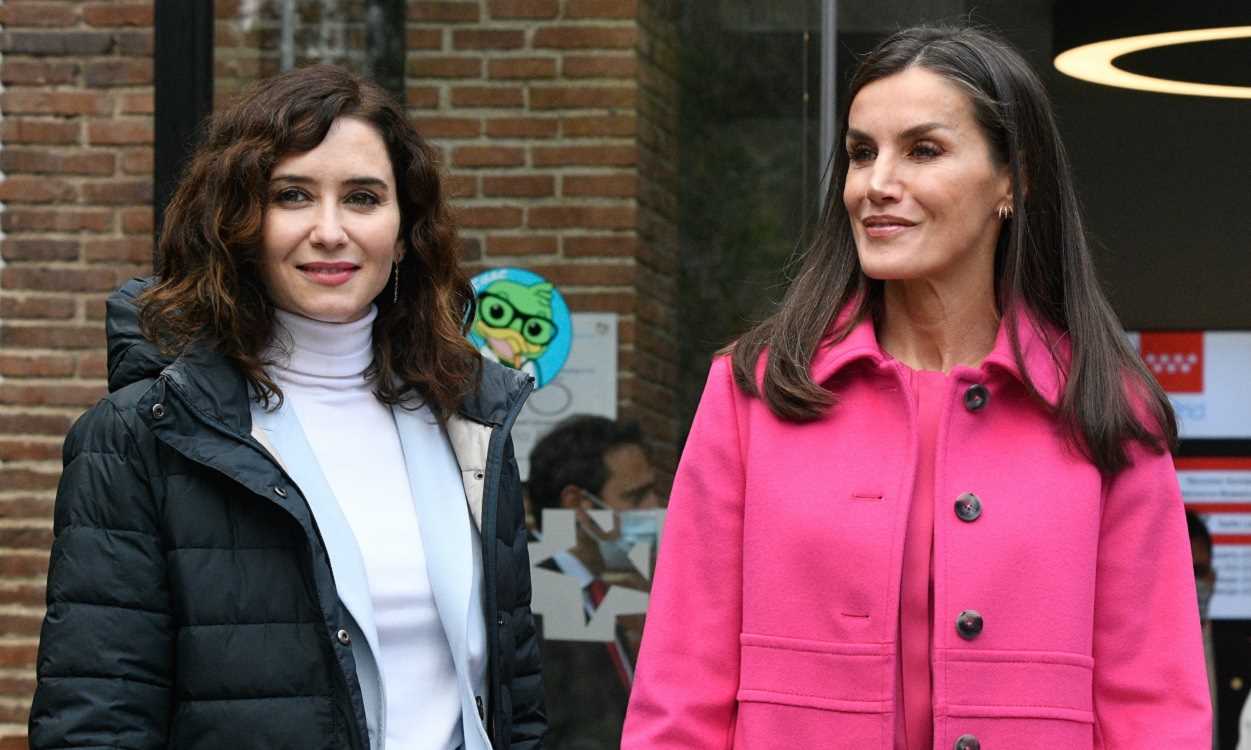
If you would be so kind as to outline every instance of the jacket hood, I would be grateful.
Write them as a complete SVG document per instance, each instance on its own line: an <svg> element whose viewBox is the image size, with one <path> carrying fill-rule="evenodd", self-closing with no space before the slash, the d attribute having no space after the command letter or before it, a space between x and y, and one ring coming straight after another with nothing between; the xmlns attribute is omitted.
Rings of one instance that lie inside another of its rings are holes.
<svg viewBox="0 0 1251 750"><path fill-rule="evenodd" d="M116 391L132 383L159 375L164 368L173 362L173 358L162 355L154 344L144 337L139 327L139 295L155 281L152 277L131 279L108 298L106 308L108 387L110 392Z"/></svg>

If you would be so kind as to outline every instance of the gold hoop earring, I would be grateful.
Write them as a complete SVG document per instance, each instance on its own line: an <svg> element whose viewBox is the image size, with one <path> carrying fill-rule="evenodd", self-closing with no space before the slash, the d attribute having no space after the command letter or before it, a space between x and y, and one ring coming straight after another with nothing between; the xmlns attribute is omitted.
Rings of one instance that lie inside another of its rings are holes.
<svg viewBox="0 0 1251 750"><path fill-rule="evenodd" d="M1001 204L997 210L998 217L1005 221L1011 218L1013 214L1013 210L1010 204Z"/></svg>
<svg viewBox="0 0 1251 750"><path fill-rule="evenodd" d="M393 261L395 271L394 275L393 292L393 304L398 304L400 274L399 273L399 261Z"/></svg>

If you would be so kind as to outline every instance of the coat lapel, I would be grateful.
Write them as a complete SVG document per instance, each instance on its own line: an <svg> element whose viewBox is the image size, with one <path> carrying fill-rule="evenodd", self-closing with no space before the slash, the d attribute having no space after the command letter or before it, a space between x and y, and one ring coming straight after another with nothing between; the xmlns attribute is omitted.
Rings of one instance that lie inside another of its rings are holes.
<svg viewBox="0 0 1251 750"><path fill-rule="evenodd" d="M392 408L400 439L417 514L431 587L441 622L450 645L459 685L466 748L489 748L474 699L482 689L471 663L471 651L480 651L485 637L481 587L481 546L462 483L460 467L443 431L427 409L408 409L398 406Z"/></svg>
<svg viewBox="0 0 1251 750"><path fill-rule="evenodd" d="M276 411L258 411L254 416L254 432L259 431L267 440L257 439L266 447L271 449L303 493L316 520L330 558L339 597L365 635L374 654L379 653L378 640L364 563L354 536L304 434L294 410L285 402Z"/></svg>

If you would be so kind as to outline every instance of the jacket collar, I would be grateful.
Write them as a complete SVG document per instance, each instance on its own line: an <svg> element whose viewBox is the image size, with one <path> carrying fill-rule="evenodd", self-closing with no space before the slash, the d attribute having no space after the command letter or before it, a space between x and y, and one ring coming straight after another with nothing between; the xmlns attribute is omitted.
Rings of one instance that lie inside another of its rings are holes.
<svg viewBox="0 0 1251 750"><path fill-rule="evenodd" d="M1068 336L1037 318L1023 307L1004 316L1000 323L992 350L978 367L959 366L952 371L952 375L979 382L986 380L992 370L998 370L1027 385L1031 383L1041 397L1053 407L1057 405L1063 393L1070 354ZM881 348L876 337L872 316L864 315L840 341L828 335L819 346L811 364L810 373L814 383L824 384L852 363L865 360L880 368L891 359ZM1024 368L1019 365L1013 352L1010 332L1014 330L1020 346ZM832 330L837 330L845 324L851 312L845 308L838 317Z"/></svg>

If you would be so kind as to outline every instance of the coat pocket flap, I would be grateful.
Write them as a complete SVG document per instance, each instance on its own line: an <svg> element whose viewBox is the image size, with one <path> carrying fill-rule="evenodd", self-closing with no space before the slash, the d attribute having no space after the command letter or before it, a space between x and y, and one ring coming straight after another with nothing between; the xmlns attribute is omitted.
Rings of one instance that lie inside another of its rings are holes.
<svg viewBox="0 0 1251 750"><path fill-rule="evenodd" d="M741 649L739 700L777 703L824 708L832 710L877 712L890 710L893 703L893 684L890 678L894 663L894 652L890 644L866 644L823 641L743 633L740 637Z"/></svg>
<svg viewBox="0 0 1251 750"><path fill-rule="evenodd" d="M951 650L943 654L940 668L945 682L950 714L966 716L1033 716L1085 721L1093 721L1092 691L1093 659L1087 656L1060 652L1030 651L1006 651L976 652Z"/></svg>

